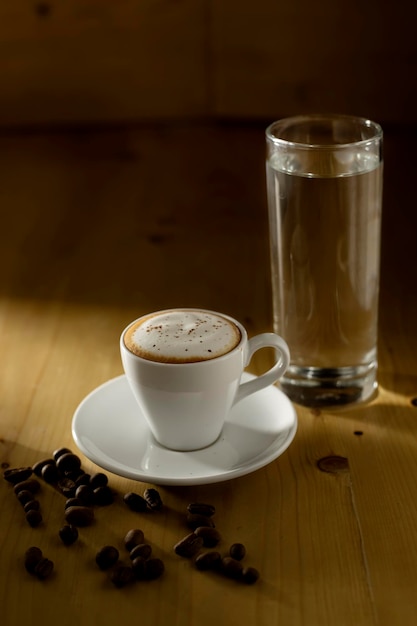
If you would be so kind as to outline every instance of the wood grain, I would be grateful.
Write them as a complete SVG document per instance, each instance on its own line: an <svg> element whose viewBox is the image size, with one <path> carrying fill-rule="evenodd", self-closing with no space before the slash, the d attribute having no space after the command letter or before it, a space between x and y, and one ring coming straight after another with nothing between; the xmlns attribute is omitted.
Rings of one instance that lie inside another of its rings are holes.
<svg viewBox="0 0 417 626"><path fill-rule="evenodd" d="M32 4L21 1L0 8L0 41L2 46L0 116L0 125L38 125L116 122L152 118L178 117L203 115L206 110L205 55L202 43L206 39L203 2L149 0L145 2L77 1L58 3L41 2Z"/></svg>
<svg viewBox="0 0 417 626"><path fill-rule="evenodd" d="M234 1L225 3L217 0L212 23L213 59L213 91L215 99L216 112L231 117L265 117L273 119L297 113L303 114L309 111L326 112L333 111L366 116L385 122L412 122L416 120L412 109L416 96L415 82L409 80L415 74L412 29L412 8L394 12L389 5L380 6L373 1L366 3L356 1L346 4L329 0L319 3L312 3L300 0L285 4L264 0L259 1L255 12L251 4ZM409 15L411 22L404 21L404 15Z"/></svg>
<svg viewBox="0 0 417 626"><path fill-rule="evenodd" d="M387 132L380 331L380 391L373 403L336 412L298 407L299 429L292 446L276 461L250 475L216 485L159 488L165 506L161 512L141 516L128 510L120 497L129 490L143 490L147 485L109 474L110 484L119 496L113 505L96 510L96 523L80 531L79 541L69 548L62 545L56 533L63 522L63 496L44 484L39 495L45 523L33 530L27 524L10 486L0 479L0 602L3 626L26 623L65 626L140 621L146 624L288 626L370 626L415 625L416 585L417 464L415 426L417 408L410 403L417 394L416 353L415 247L411 247L416 220L410 199L415 161L412 135ZM129 320L147 311L173 305L194 305L222 310L243 321L251 334L271 328L266 206L264 190L263 129L257 126L195 125L154 126L118 131L9 135L0 138L0 465L30 465L62 446L75 447L70 430L73 411L88 392L122 371L118 351L118 334ZM216 524L223 537L221 551L237 540L247 545L246 563L260 569L261 579L251 588L195 569L191 563L174 555L173 544L187 532L184 521L186 504L195 499L216 505ZM166 562L162 579L116 590L94 563L95 552L104 544L121 545L128 528L141 526L155 553ZM44 583L34 579L23 568L23 553L31 545L39 545L55 563L55 574ZM250 371L259 372L267 365L268 357L259 354ZM81 454L85 470L98 469ZM401 248L407 241L408 255Z"/></svg>
<svg viewBox="0 0 417 626"><path fill-rule="evenodd" d="M37 126L121 123L154 119L227 118L272 119L296 113L333 111L371 117L382 123L393 122L416 123L417 97L414 77L416 73L415 11L411 3L400 2L397 8L371 0L365 3L355 0L349 3L325 1L317 4L302 0L284 4L269 0L259 0L254 7L250 1L164 0L120 1L74 0L62 2L14 0L0 5L0 126Z"/></svg>

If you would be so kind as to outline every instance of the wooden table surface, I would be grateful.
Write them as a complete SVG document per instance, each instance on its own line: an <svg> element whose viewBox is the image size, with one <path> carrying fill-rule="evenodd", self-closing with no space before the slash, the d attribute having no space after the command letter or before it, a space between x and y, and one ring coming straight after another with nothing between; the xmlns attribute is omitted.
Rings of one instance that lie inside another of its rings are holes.
<svg viewBox="0 0 417 626"><path fill-rule="evenodd" d="M154 625L343 626L415 625L417 616L417 408L411 401L417 394L417 343L415 161L411 147L416 134L387 128L381 294L379 395L372 403L336 412L296 407L300 425L294 442L284 454L262 469L236 479L214 485L158 488L164 503L163 510L150 514L133 513L123 504L123 494L150 486L106 472L117 499L110 507L97 507L95 523L81 530L77 543L66 548L57 535L63 523L64 497L43 481L39 497L44 522L31 529L9 482L0 480L0 620L3 626L137 623ZM119 333L130 320L148 311L175 306L195 306L221 310L243 321L251 335L272 328L263 159L263 126L179 124L175 126L18 135L4 134L0 139L0 461L2 468L32 465L63 445L79 453L86 472L100 470L77 450L71 435L72 416L81 399L98 385L122 373L118 349ZM219 548L224 552L236 540L247 545L246 563L257 568L262 576L255 585L246 586L218 575L197 571L190 561L176 556L172 547L185 533L185 508L190 501L206 501L216 506L215 522L223 538ZM155 553L166 565L162 578L117 589L95 565L95 554L105 543L122 547L125 532L134 527L142 528ZM26 572L22 555L35 544L55 563L54 575L42 582ZM257 374L267 365L268 355L258 355L249 369ZM324 471L317 464L328 456L337 458Z"/></svg>

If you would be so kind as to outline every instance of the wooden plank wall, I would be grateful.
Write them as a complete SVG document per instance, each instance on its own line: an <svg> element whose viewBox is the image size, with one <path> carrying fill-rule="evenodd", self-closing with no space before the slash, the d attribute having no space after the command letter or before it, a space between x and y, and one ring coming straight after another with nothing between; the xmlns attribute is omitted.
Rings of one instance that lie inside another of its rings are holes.
<svg viewBox="0 0 417 626"><path fill-rule="evenodd" d="M0 126L127 122L155 119L226 118L262 119L306 111L334 111L365 115L383 122L417 123L417 48L414 24L415 3L399 0L394 5L376 0L320 0L255 0L49 0L35 2L28 0L2 0L0 4Z"/></svg>

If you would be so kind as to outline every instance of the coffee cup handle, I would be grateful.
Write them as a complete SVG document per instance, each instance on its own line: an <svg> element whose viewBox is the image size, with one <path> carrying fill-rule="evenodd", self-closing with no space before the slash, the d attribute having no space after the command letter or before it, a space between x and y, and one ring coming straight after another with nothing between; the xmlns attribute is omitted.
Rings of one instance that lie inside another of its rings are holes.
<svg viewBox="0 0 417 626"><path fill-rule="evenodd" d="M275 348L278 360L269 370L252 380L240 384L233 405L249 395L275 383L284 374L288 367L290 362L290 354L288 346L284 339L273 333L263 333L253 337L248 340L245 367L248 365L254 353L260 349L267 347Z"/></svg>

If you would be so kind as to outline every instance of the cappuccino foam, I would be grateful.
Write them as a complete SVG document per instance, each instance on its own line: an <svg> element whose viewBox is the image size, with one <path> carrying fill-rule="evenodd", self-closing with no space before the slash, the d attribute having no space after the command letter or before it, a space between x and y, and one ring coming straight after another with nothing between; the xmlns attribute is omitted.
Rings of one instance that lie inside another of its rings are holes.
<svg viewBox="0 0 417 626"><path fill-rule="evenodd" d="M239 329L234 323L219 315L210 312L194 310L171 310L149 315L141 319L128 328L124 336L124 343L129 350L136 355L148 360L166 363L189 363L210 360L226 354L234 349L239 343L241 339L241 334Z"/></svg>

